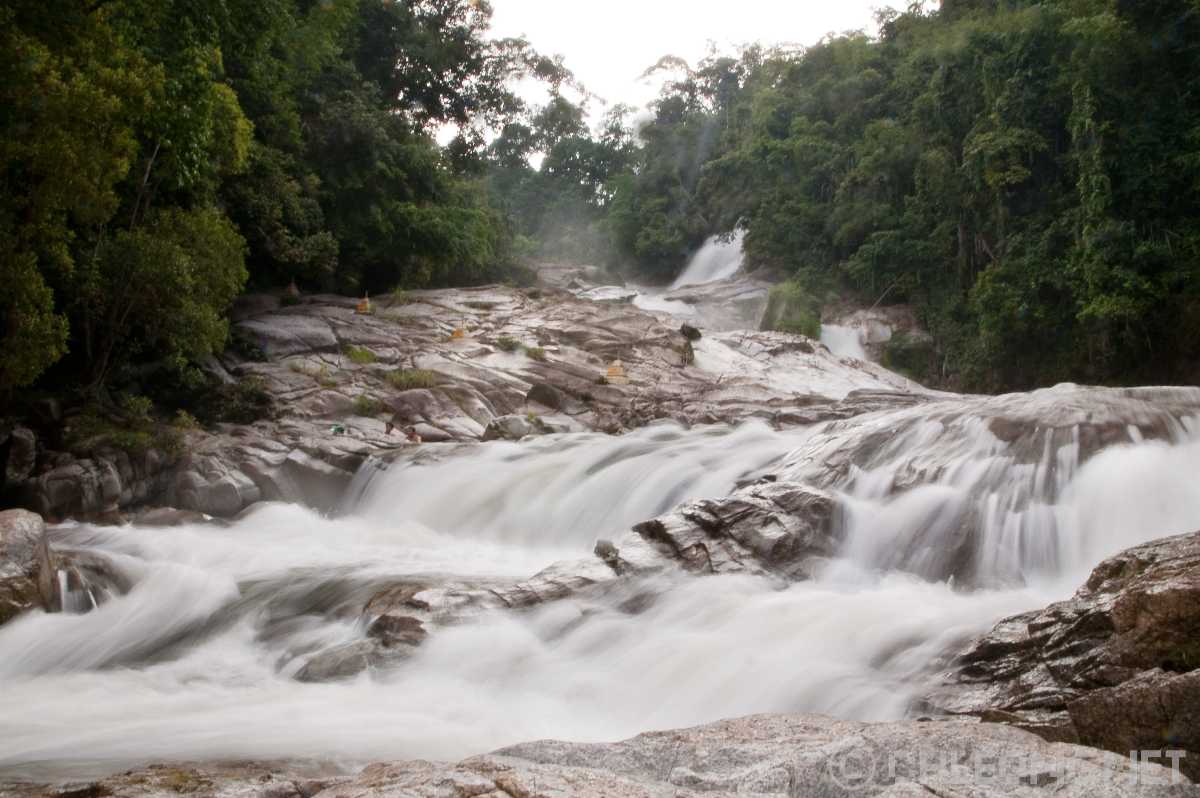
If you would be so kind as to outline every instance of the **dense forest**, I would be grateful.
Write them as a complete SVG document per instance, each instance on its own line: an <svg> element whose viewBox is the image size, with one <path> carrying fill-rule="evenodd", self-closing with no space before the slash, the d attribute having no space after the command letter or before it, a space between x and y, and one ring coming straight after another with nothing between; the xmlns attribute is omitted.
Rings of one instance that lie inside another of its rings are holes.
<svg viewBox="0 0 1200 798"><path fill-rule="evenodd" d="M933 336L933 344L897 356L927 383L988 390L1022 388L1059 382L1196 382L1200 377L1200 4L1194 0L944 1L938 9L881 14L878 37L844 34L802 51L745 50L738 59L714 55L694 68L669 57L656 66L672 75L632 151L610 146L610 163L630 165L593 188L602 250L592 256L661 279L675 274L706 236L743 226L748 264L793 278L776 292L794 325L811 331L822 305L838 297L863 304L911 302ZM622 141L609 127L598 143Z"/></svg>
<svg viewBox="0 0 1200 798"><path fill-rule="evenodd" d="M152 369L177 387L201 379L195 365L228 344L227 308L240 291L288 285L346 293L527 279L529 262L551 259L598 263L646 282L672 278L708 236L744 229L747 265L789 279L776 295L804 322L829 301L912 304L934 339L904 362L929 383L995 391L1068 380L1093 382L1196 381L1200 364L1200 0L957 0L880 14L878 35L845 34L804 49L748 48L734 57L715 54L695 66L667 56L648 71L664 76L664 89L648 115L614 105L590 128L596 104L558 59L538 54L524 40L489 37L490 7L477 0L1 0L0 22L0 313L4 314L0 394L37 383L97 390ZM512 88L526 76L543 80L549 100L532 107ZM458 133L445 147L434 136L449 129Z"/></svg>
<svg viewBox="0 0 1200 798"><path fill-rule="evenodd" d="M192 365L222 348L228 339L227 307L243 289L289 284L344 293L503 279L518 265L511 220L494 205L480 175L457 164L482 147L486 134L527 109L509 87L517 78L533 75L556 87L569 76L556 61L536 55L523 40L491 40L485 35L491 11L485 4L460 0L5 0L0 6L0 308L6 321L0 357L0 390L7 394L38 379L100 388L131 368L172 371L180 380L197 377ZM450 148L438 147L433 133L451 124L461 132Z"/></svg>

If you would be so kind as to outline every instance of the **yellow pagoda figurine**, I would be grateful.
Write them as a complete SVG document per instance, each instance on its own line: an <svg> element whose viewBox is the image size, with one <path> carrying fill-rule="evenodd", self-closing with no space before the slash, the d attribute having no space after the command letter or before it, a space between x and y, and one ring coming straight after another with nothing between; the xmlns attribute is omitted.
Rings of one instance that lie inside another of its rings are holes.
<svg viewBox="0 0 1200 798"><path fill-rule="evenodd" d="M611 363L607 371L606 378L607 384L620 385L628 385L630 381L626 373L621 360L617 359Z"/></svg>

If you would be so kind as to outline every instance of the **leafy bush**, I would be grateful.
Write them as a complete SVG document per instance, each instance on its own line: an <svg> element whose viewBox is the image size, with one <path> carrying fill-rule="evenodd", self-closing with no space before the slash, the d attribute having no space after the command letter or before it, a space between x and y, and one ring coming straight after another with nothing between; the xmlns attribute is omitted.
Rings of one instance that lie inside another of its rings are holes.
<svg viewBox="0 0 1200 798"><path fill-rule="evenodd" d="M918 381L924 381L933 373L935 354L933 342L927 335L916 335L902 332L894 335L884 346L881 359L882 365L891 370Z"/></svg>
<svg viewBox="0 0 1200 798"><path fill-rule="evenodd" d="M769 294L768 304L761 325L761 329L802 335L812 338L820 338L820 308L818 300L797 280L793 279L772 287Z"/></svg>
<svg viewBox="0 0 1200 798"><path fill-rule="evenodd" d="M539 362L546 362L547 357L545 349L539 346L540 347L527 347L525 350L525 354L532 359Z"/></svg>
<svg viewBox="0 0 1200 798"><path fill-rule="evenodd" d="M114 448L133 454L141 454L152 449L160 450L173 457L183 452L185 438L180 428L159 423L152 415L152 403L146 397L127 395L120 398L116 412L108 412L96 405L89 406L78 416L71 420L66 430L65 441L69 450L77 454L88 454L100 448Z"/></svg>
<svg viewBox="0 0 1200 798"><path fill-rule="evenodd" d="M200 428L200 424L196 417L187 411L181 409L177 411L172 423L176 429L186 431L196 430Z"/></svg>
<svg viewBox="0 0 1200 798"><path fill-rule="evenodd" d="M369 396L365 394L360 394L354 398L354 411L357 416L372 417L381 413L386 409L386 405L382 401Z"/></svg>
<svg viewBox="0 0 1200 798"><path fill-rule="evenodd" d="M119 406L122 413L133 423L150 423L153 409L153 402L147 397L131 394L125 394L120 397Z"/></svg>
<svg viewBox="0 0 1200 798"><path fill-rule="evenodd" d="M249 424L261 419L270 418L274 415L274 401L272 396L266 389L264 381L260 377L250 376L231 384L218 383L213 385L203 393L193 409L198 419L206 423L228 423Z"/></svg>
<svg viewBox="0 0 1200 798"><path fill-rule="evenodd" d="M435 387L437 379L436 373L430 370L418 369L399 369L388 373L386 380L394 387L400 390L425 389Z"/></svg>
<svg viewBox="0 0 1200 798"><path fill-rule="evenodd" d="M508 336L501 336L496 341L497 347L503 351L508 352L514 352L520 345L516 339Z"/></svg>

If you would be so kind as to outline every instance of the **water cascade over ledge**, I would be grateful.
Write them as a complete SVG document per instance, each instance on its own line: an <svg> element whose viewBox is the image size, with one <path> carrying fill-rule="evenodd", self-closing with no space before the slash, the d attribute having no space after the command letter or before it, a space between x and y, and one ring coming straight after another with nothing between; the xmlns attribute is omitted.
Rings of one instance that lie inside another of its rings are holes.
<svg viewBox="0 0 1200 798"><path fill-rule="evenodd" d="M68 525L53 530L53 546L101 559L132 588L86 613L28 614L0 631L0 777L61 778L113 771L142 763L189 760L302 758L359 763L383 759L456 758L529 738L604 740L756 712L811 711L864 720L903 718L927 680L955 648L1002 617L1069 596L1090 567L1123 547L1200 527L1200 496L1193 484L1200 467L1200 389L1105 390L1062 387L1027 395L956 397L780 433L757 421L734 428L655 425L621 436L553 435L526 442L422 449L415 458L364 465L341 517L325 518L294 505L264 505L226 527L114 528ZM597 539L617 539L633 525L693 499L723 497L761 479L809 484L836 497L839 549L807 582L744 574L698 577L667 569L527 609L482 612L436 628L408 657L344 680L309 684L294 678L318 652L364 638L363 605L380 590L405 580L435 586L447 578L487 587L528 576L555 561L588 558Z"/></svg>

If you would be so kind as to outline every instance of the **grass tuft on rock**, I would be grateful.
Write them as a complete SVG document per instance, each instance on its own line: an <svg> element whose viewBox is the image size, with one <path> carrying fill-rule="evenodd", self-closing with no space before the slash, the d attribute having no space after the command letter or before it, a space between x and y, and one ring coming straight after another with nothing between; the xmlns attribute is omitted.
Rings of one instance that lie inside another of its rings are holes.
<svg viewBox="0 0 1200 798"><path fill-rule="evenodd" d="M354 412L356 416L371 417L379 415L386 410L386 404L380 400L365 394L360 394L354 398Z"/></svg>
<svg viewBox="0 0 1200 798"><path fill-rule="evenodd" d="M532 359L539 362L545 362L547 358L545 349L541 347L529 347L525 349L525 354Z"/></svg>
<svg viewBox="0 0 1200 798"><path fill-rule="evenodd" d="M400 390L427 389L435 387L437 383L437 377L436 372L423 369L398 369L387 374L386 378L389 384Z"/></svg>
<svg viewBox="0 0 1200 798"><path fill-rule="evenodd" d="M377 355L371 350L354 346L349 346L345 351L347 358L353 363L360 365L367 365L372 364L378 361Z"/></svg>

